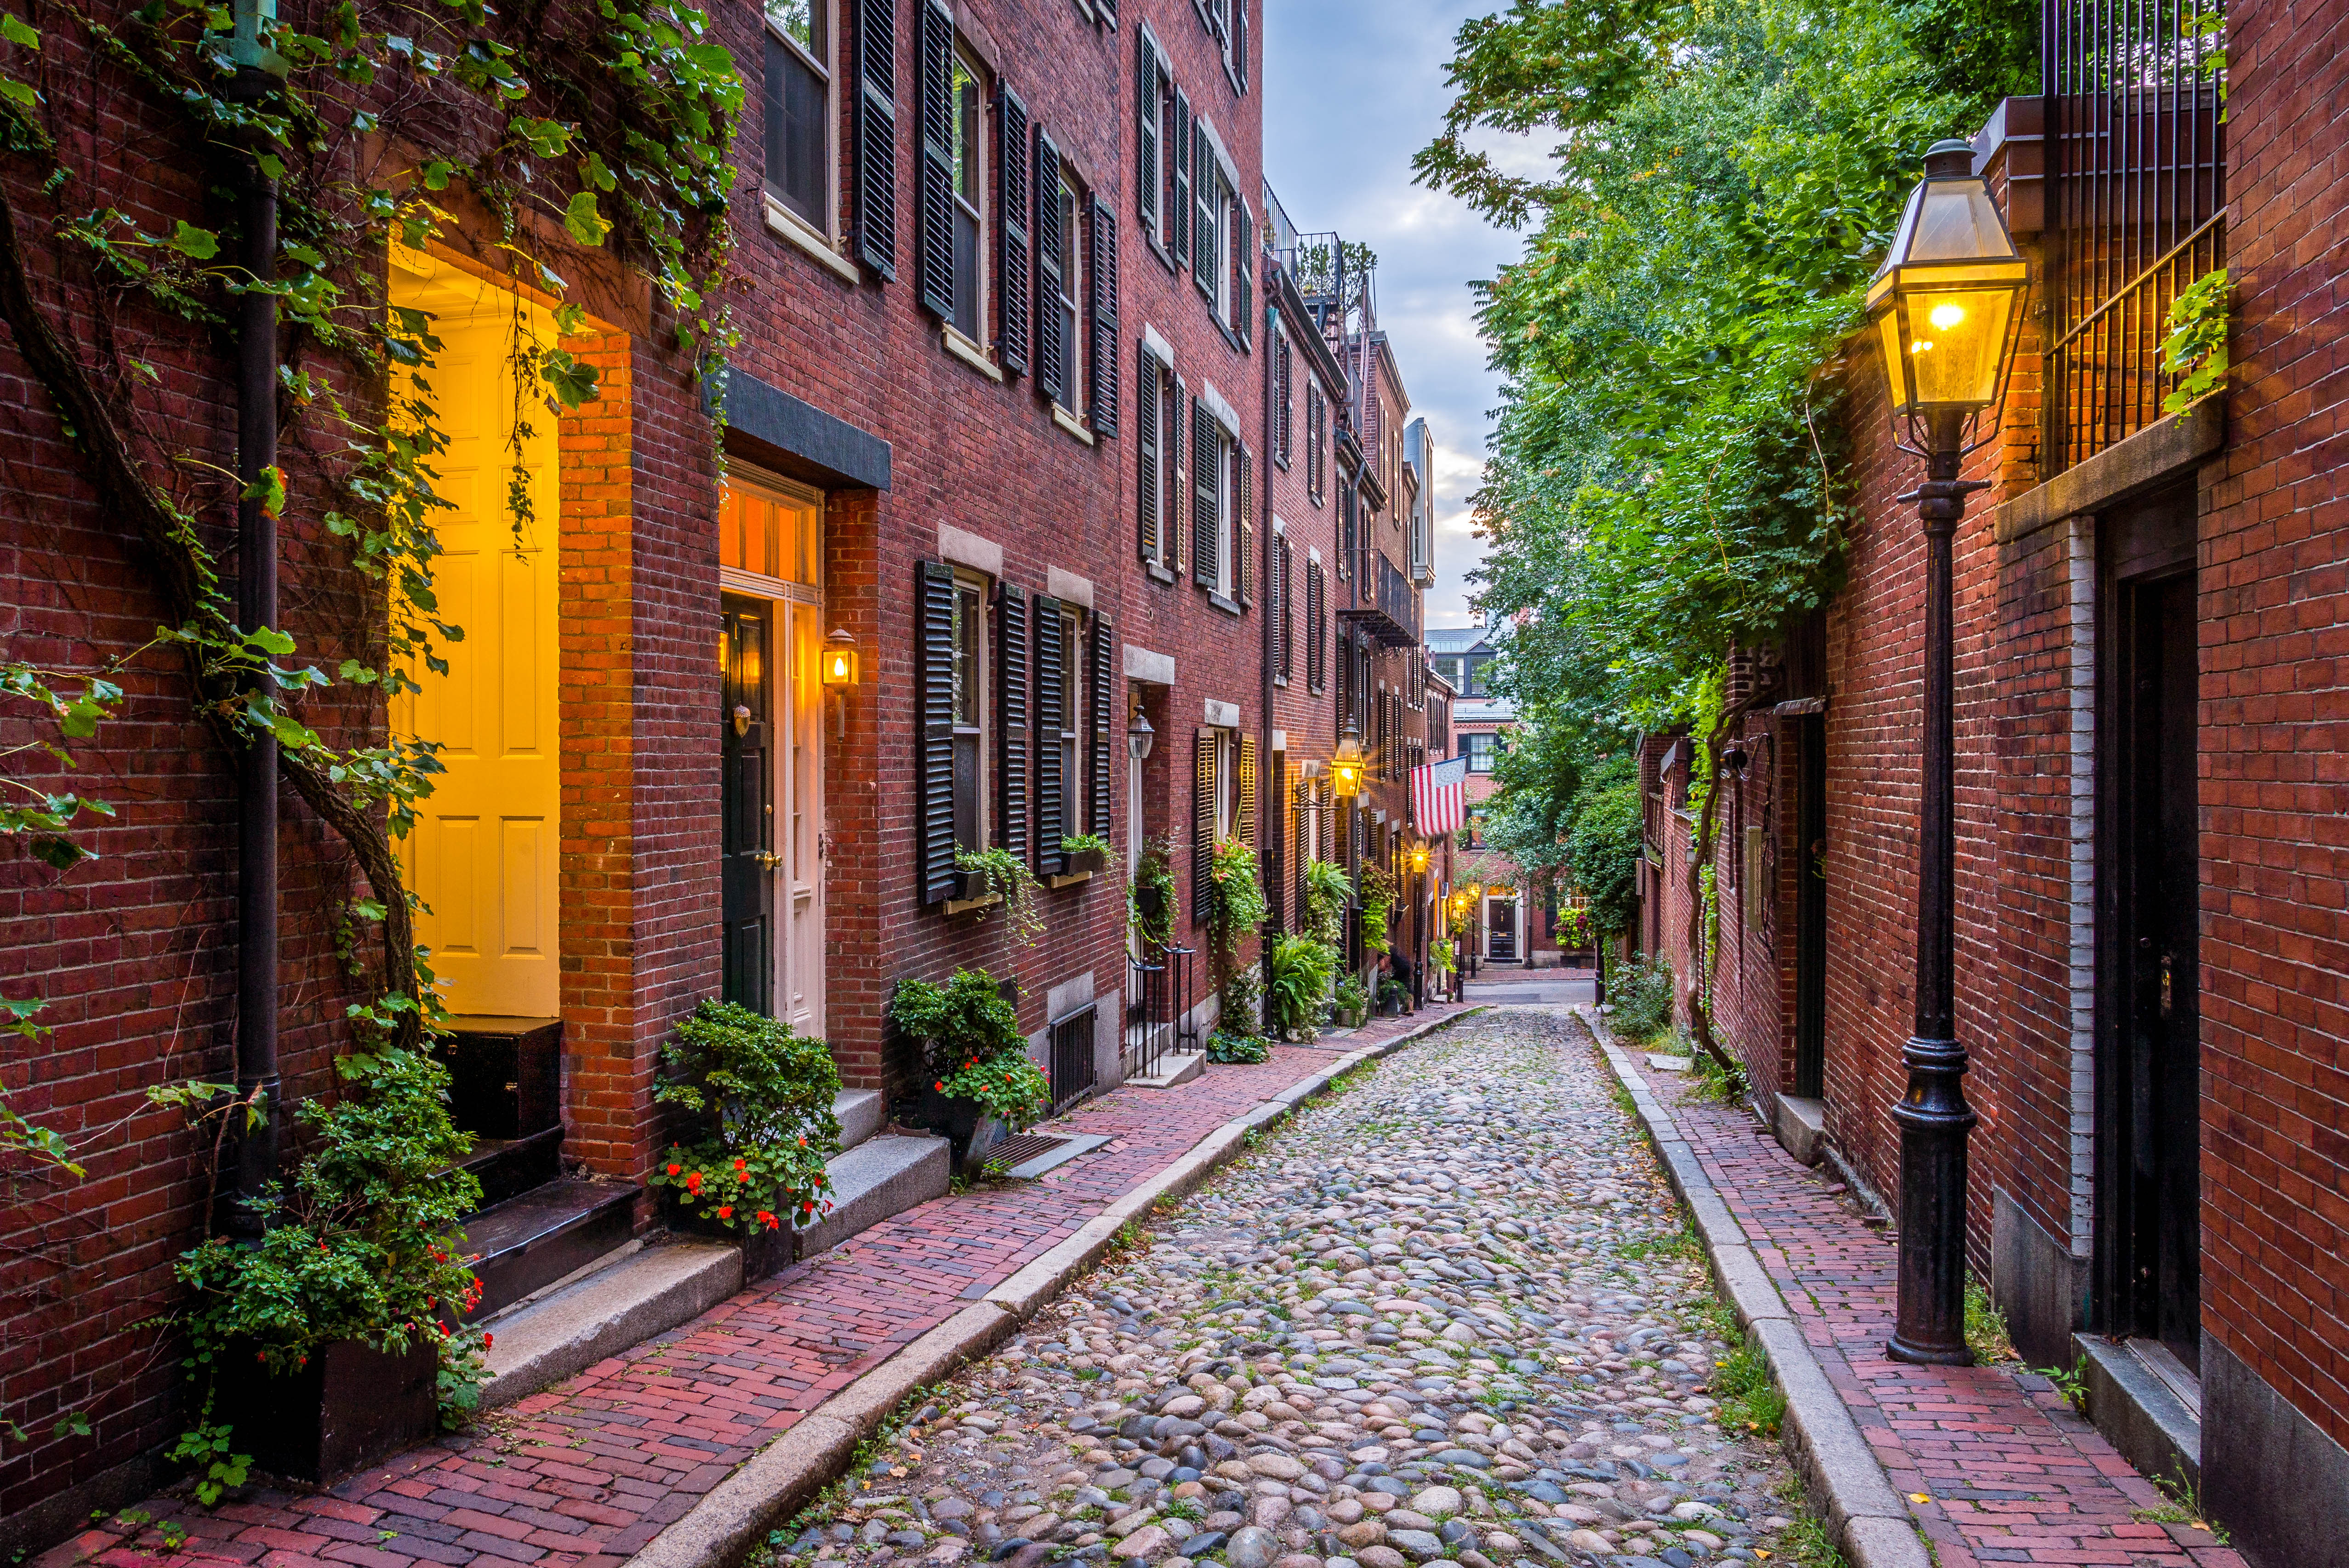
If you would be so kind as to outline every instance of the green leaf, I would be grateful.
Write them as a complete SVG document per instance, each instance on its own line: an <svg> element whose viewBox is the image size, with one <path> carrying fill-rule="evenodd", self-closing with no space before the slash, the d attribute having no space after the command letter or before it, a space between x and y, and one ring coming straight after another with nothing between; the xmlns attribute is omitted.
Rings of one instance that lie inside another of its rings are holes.
<svg viewBox="0 0 2349 1568"><path fill-rule="evenodd" d="M94 853L59 835L43 835L29 841L28 851L38 860L60 872L70 870L85 859L95 858Z"/></svg>
<svg viewBox="0 0 2349 1568"><path fill-rule="evenodd" d="M264 468L259 477L243 491L243 499L258 500L263 515L274 521L282 518L287 499L285 476L283 469L274 464ZM292 647L289 641L287 651Z"/></svg>
<svg viewBox="0 0 2349 1568"><path fill-rule="evenodd" d="M174 232L169 242L171 247L195 260L210 260L217 255L220 249L218 236L212 231L197 227L181 219L176 222Z"/></svg>
<svg viewBox="0 0 2349 1568"><path fill-rule="evenodd" d="M273 657L282 658L293 655L296 646L295 639L289 634L264 625L248 634L243 639L246 645Z"/></svg>
<svg viewBox="0 0 2349 1568"><path fill-rule="evenodd" d="M21 18L12 14L0 13L0 36L5 36L7 41L25 48L37 50L42 47L41 34Z"/></svg>
<svg viewBox="0 0 2349 1568"><path fill-rule="evenodd" d="M582 191L574 195L566 209L564 221L566 231L582 244L600 247L611 225L598 212L595 194L591 191Z"/></svg>
<svg viewBox="0 0 2349 1568"><path fill-rule="evenodd" d="M581 361L565 350L549 350L542 358L542 376L565 408L574 409L597 399L599 393L599 371L595 366Z"/></svg>

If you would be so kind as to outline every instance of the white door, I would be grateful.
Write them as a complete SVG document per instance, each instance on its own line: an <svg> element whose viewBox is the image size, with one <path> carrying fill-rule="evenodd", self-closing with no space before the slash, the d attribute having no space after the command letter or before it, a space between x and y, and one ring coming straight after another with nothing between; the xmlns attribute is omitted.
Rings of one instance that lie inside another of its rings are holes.
<svg viewBox="0 0 2349 1568"><path fill-rule="evenodd" d="M450 449L433 460L437 490L452 503L434 522L445 551L435 565L435 589L444 618L465 634L441 648L449 673L415 672L422 692L402 702L394 721L405 734L440 743L443 769L404 850L412 885L426 905L417 929L446 1004L454 1013L547 1017L558 1015L559 748L557 732L557 434L541 398L517 398L513 356L520 334L554 341L550 313L439 261L409 253L390 271L393 303L432 311L441 346L429 377ZM530 502L520 517L508 493L519 471Z"/></svg>
<svg viewBox="0 0 2349 1568"><path fill-rule="evenodd" d="M798 1033L820 1037L823 1031L823 769L824 699L819 674L823 631L819 610L812 604L787 599L778 603L786 656L777 703L781 730L776 754L777 849L781 857L773 883L778 903L777 1014Z"/></svg>

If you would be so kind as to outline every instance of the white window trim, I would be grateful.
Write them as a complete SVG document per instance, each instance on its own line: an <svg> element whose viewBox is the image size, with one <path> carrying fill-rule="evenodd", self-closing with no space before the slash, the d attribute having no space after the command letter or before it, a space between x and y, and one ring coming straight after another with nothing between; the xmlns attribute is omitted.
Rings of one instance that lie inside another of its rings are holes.
<svg viewBox="0 0 2349 1568"><path fill-rule="evenodd" d="M835 241L819 232L769 192L762 191L766 225L770 232L793 243L843 280L853 284L862 282L856 267L838 252Z"/></svg>
<svg viewBox="0 0 2349 1568"><path fill-rule="evenodd" d="M975 258L976 340L947 322L949 335L948 349L959 352L952 338L976 351L994 380L1005 380L983 345L989 329L991 221L988 211L988 182L992 173L988 146L990 126L987 68L967 46L957 32L950 51L949 90L951 94L953 67L958 66L970 76L975 88L976 120L972 134L972 157L976 166L978 241ZM959 191L949 191L949 202L958 204L962 200ZM952 113L959 115L958 102Z"/></svg>
<svg viewBox="0 0 2349 1568"><path fill-rule="evenodd" d="M767 33L812 66L822 76L825 87L823 209L824 215L822 225L812 225L767 191L762 168L760 190L770 209L771 226L775 210L791 222L821 234L826 249L837 244L841 211L839 170L842 152L839 135L841 114L837 0L810 0L823 10L826 51L832 59L821 59L761 15ZM852 281L859 281L853 268L848 271Z"/></svg>
<svg viewBox="0 0 2349 1568"><path fill-rule="evenodd" d="M942 343L947 351L998 383L1005 381L1005 374L993 361L983 347L968 337L950 323L942 323Z"/></svg>
<svg viewBox="0 0 2349 1568"><path fill-rule="evenodd" d="M1085 378L1090 315L1085 291L1092 208L1073 178L1073 171L1065 160L1056 177L1056 196L1064 191L1068 198L1068 211L1062 215L1063 235L1071 236L1061 276L1062 301L1070 307L1069 329L1062 347L1064 387L1071 402L1054 397L1052 404L1056 423L1068 427L1064 415L1081 423L1090 413Z"/></svg>

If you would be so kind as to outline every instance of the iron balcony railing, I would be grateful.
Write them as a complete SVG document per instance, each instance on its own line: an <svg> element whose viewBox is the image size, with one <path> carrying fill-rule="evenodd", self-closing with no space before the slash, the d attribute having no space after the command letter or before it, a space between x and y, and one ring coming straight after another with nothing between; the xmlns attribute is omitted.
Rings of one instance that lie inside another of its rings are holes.
<svg viewBox="0 0 2349 1568"><path fill-rule="evenodd" d="M2226 265L2223 101L2226 43L2222 0L2048 0L2043 8L2043 89L2046 96L2050 204L2046 233L2049 327L2043 407L2044 471L2057 473L2126 438L2158 418L2179 377L2165 366L2161 351L2175 298L2196 280Z"/></svg>
<svg viewBox="0 0 2349 1568"><path fill-rule="evenodd" d="M1340 619L1359 624L1382 645L1398 647L1416 646L1421 641L1422 614L1420 589L1381 552L1371 552L1364 562L1364 570L1356 586L1357 603L1340 610Z"/></svg>

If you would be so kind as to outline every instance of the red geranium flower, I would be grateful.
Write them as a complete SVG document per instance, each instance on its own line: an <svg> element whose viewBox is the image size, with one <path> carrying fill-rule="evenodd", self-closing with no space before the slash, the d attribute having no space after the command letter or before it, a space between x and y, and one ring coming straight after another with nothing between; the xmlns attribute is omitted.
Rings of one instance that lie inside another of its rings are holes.
<svg viewBox="0 0 2349 1568"><path fill-rule="evenodd" d="M673 1178L680 1174L682 1167L678 1163L671 1162L667 1167L667 1174Z"/></svg>
<svg viewBox="0 0 2349 1568"><path fill-rule="evenodd" d="M494 1338L492 1334L485 1333L483 1336L483 1348L486 1350L493 1347Z"/></svg>
<svg viewBox="0 0 2349 1568"><path fill-rule="evenodd" d="M717 1215L721 1219L730 1219L733 1210L732 1205L724 1205L719 1207L716 1211Z"/></svg>
<svg viewBox="0 0 2349 1568"><path fill-rule="evenodd" d="M702 1180L702 1173L698 1171L687 1176L686 1184L689 1191L698 1193Z"/></svg>
<svg viewBox="0 0 2349 1568"><path fill-rule="evenodd" d="M734 1161L734 1169L739 1171L745 1171L747 1167L747 1161L745 1158L738 1157Z"/></svg>

